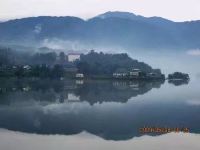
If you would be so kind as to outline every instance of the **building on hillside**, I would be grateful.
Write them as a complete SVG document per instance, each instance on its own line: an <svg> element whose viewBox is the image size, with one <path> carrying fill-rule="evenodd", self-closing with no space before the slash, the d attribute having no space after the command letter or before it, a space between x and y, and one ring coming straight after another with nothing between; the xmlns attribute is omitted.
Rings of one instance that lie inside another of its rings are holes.
<svg viewBox="0 0 200 150"><path fill-rule="evenodd" d="M80 60L80 55L82 54L78 53L69 53L68 56L68 60L69 62L73 62L77 60Z"/></svg>

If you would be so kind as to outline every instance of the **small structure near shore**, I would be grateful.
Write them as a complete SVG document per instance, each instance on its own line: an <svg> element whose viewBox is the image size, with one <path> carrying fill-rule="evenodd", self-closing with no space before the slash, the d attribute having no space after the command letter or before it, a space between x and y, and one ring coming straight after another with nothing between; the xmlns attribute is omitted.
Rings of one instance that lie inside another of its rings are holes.
<svg viewBox="0 0 200 150"><path fill-rule="evenodd" d="M113 77L116 78L127 78L128 76L128 71L127 70L123 68L120 68L118 69L113 73Z"/></svg>
<svg viewBox="0 0 200 150"><path fill-rule="evenodd" d="M160 69L159 71L155 70L154 72L146 72L139 69L130 69L130 71L125 70L127 69L121 68L119 69L117 69L113 74L113 78L126 79L165 79L165 76L161 73Z"/></svg>

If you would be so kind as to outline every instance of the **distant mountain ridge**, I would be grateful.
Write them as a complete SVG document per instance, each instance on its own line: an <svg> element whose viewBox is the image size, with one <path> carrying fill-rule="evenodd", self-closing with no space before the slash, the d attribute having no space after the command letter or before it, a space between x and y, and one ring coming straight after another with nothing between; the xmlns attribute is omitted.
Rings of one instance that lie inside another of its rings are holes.
<svg viewBox="0 0 200 150"><path fill-rule="evenodd" d="M80 18L74 17L51 17L47 16L23 18L0 23L0 44L5 44L9 43L22 45L26 44L32 46L34 45L43 46L44 42L55 41L61 41L67 45L77 46L80 45L84 48L107 47L119 47L130 50L133 49L187 49L200 48L200 21L182 22L175 22L159 17L145 17L137 15L127 12L109 12L102 14L88 20L84 20Z"/></svg>
<svg viewBox="0 0 200 150"><path fill-rule="evenodd" d="M95 17L98 17L102 19L111 18L117 18L128 19L142 21L156 21L154 22L158 21L169 22L173 22L173 21L166 19L165 19L161 17L145 17L140 15L136 15L133 13L127 12L113 11L115 12L108 11L110 12L107 12L103 14L101 14Z"/></svg>

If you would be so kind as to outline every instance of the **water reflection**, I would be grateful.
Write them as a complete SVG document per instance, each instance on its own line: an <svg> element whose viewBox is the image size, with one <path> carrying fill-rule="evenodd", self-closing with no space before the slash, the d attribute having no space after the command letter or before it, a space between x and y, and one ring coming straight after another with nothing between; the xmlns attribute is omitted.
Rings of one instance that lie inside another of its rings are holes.
<svg viewBox="0 0 200 150"><path fill-rule="evenodd" d="M0 128L30 133L47 134L63 134L68 135L77 134L85 131L109 140L127 140L137 136L143 136L139 131L140 128L145 126L154 127L188 127L192 133L200 133L200 118L198 115L200 112L199 105L192 105L188 98L193 98L185 92L181 92L181 94L172 95L175 89L170 86L168 90L168 83L163 87L161 81L153 82L154 81L149 82L109 81L79 81L67 80L63 81L35 80L26 80L20 81L15 79L7 81L5 80L1 81L0 103ZM195 95L197 99L195 99L195 104L199 102L200 95ZM155 92L150 92L152 88L157 88ZM165 96L166 93L172 97Z"/></svg>
<svg viewBox="0 0 200 150"><path fill-rule="evenodd" d="M86 101L92 105L96 103L109 102L121 102L126 103L131 97L135 97L138 95L143 95L149 91L153 88L159 88L165 81L121 81L99 80L95 81L95 80L54 80L36 80L32 79L32 80L28 79L24 80L12 79L7 80L1 80L0 89L0 97L1 99L0 103L8 104L13 102L26 101L31 100L38 101L61 102L59 103L70 102L79 102Z"/></svg>
<svg viewBox="0 0 200 150"><path fill-rule="evenodd" d="M190 83L188 82L191 80L168 80L168 83L172 84L176 86L186 85Z"/></svg>

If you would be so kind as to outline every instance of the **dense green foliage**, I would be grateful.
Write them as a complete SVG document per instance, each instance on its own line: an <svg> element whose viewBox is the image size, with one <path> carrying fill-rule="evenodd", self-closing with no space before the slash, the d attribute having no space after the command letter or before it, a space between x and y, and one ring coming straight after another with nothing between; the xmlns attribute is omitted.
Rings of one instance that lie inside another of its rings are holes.
<svg viewBox="0 0 200 150"><path fill-rule="evenodd" d="M169 74L168 77L168 79L179 79L188 80L189 79L189 75L185 73L177 72L172 73L174 74Z"/></svg>
<svg viewBox="0 0 200 150"><path fill-rule="evenodd" d="M139 62L129 57L126 53L118 54L106 54L102 52L98 53L93 50L87 54L82 54L79 61L71 62L67 62L66 56L64 52L57 54L55 52L39 53L32 53L32 54L20 51L16 51L6 48L0 48L0 76L4 76L4 77L8 76L27 77L31 76L38 77L57 77L68 76L67 73L71 75L69 72L70 68L73 70L78 70L79 73L83 73L86 76L101 76L107 77L112 76L113 73L120 69L123 69L129 71L133 69L139 69L146 73L152 72L156 72L156 70L151 68L151 67L143 62ZM158 72L159 75L162 72Z"/></svg>
<svg viewBox="0 0 200 150"><path fill-rule="evenodd" d="M81 57L80 61L77 61L76 64L79 71L87 75L111 75L119 68L124 68L128 70L135 68L140 69L143 71L148 72L152 71L152 68L148 65L142 62L138 62L137 60L134 60L127 55L126 53L118 54L105 54L101 52L99 53L92 51L91 52L85 55L81 55Z"/></svg>
<svg viewBox="0 0 200 150"><path fill-rule="evenodd" d="M28 68L26 68L22 66L17 66L16 68L10 67L5 67L0 69L0 77L34 77L45 78L49 77L52 78L56 78L63 77L64 75L64 68L60 65L56 65L53 67L52 68L48 66L44 65L35 65L33 66L28 66Z"/></svg>
<svg viewBox="0 0 200 150"><path fill-rule="evenodd" d="M55 63L57 55L55 52L41 53L30 53L22 51L16 51L12 49L3 47L0 47L0 66L5 65L37 65L35 64L42 65L40 64L53 65Z"/></svg>

